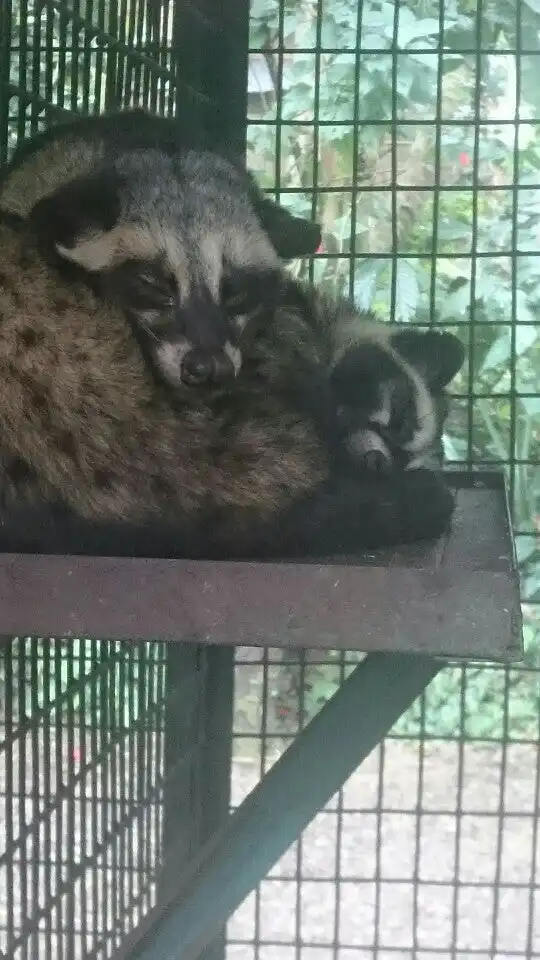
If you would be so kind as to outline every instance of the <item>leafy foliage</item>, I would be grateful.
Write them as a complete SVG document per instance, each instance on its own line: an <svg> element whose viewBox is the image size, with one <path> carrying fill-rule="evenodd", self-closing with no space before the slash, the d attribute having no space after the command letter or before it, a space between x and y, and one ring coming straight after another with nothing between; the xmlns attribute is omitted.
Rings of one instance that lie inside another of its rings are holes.
<svg viewBox="0 0 540 960"><path fill-rule="evenodd" d="M322 25L318 34L316 0L285 0L283 24L271 0L252 0L251 45L267 65L275 89L250 97L249 161L266 187L285 190L280 199L302 214L311 208L324 227L323 249L314 266L314 277L334 292L352 294L359 307L396 322L430 322L458 331L467 347L468 363L454 385L457 396L445 439L448 459L459 462L505 464L512 484L512 501L522 573L527 667L540 667L540 558L537 539L540 528L540 256L540 204L536 185L540 166L540 140L537 126L515 123L517 106L522 121L536 117L540 84L540 57L518 55L521 36L536 49L540 35L540 6L532 1L521 8L521 34L516 36L516 5L496 0L483 4L481 26L476 21L476 5L463 0L442 4L436 0L411 0L399 5L389 0L363 0L359 26L356 0L341 0L324 6ZM448 736L501 736L504 699L511 703L507 720L510 735L535 735L538 723L538 682L535 672L469 668L446 669L432 682L421 730L420 702L397 725L396 732ZM303 675L308 688L301 711L311 716L337 688L336 669L308 665ZM285 721L297 723L299 690L288 667L279 702ZM474 56L479 40L486 54ZM283 714L283 697L290 704Z"/></svg>

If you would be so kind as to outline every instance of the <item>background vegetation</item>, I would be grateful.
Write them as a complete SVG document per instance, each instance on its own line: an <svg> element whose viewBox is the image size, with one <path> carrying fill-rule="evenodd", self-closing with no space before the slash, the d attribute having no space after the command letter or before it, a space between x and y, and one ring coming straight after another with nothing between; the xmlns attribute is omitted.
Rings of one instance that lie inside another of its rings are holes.
<svg viewBox="0 0 540 960"><path fill-rule="evenodd" d="M285 0L284 18L269 0L252 0L253 79L250 101L249 160L262 182L299 213L313 213L324 226L324 242L311 275L336 292L352 294L359 306L402 323L435 323L459 333L468 350L468 363L454 385L457 396L445 440L448 459L457 463L505 465L510 480L522 575L528 671L456 667L444 671L431 685L426 704L419 703L400 723L396 732L487 737L537 735L540 572L538 541L540 526L540 391L539 128L532 118L538 116L540 81L540 8L539 4L445 2L422 0L397 5L389 0L363 0L359 23L354 0L325 4L319 21L320 3ZM310 686L306 711L314 709L338 680L335 668L297 667Z"/></svg>
<svg viewBox="0 0 540 960"><path fill-rule="evenodd" d="M468 364L455 383L456 399L445 442L449 461L470 464L504 464L509 474L522 573L527 669L447 668L398 726L395 734L500 738L537 736L540 715L537 669L540 665L540 456L540 192L540 134L535 121L540 105L540 6L537 0L487 0L481 5L465 0L448 0L443 5L433 0L364 0L359 24L355 0L285 0L281 15L277 0L252 0L250 92L249 163L263 184L299 213L314 215L324 226L323 248L313 262L292 267L334 291L350 293L361 307L403 323L437 323L458 332L468 349ZM170 53L156 54L164 83L137 57L120 66L117 38L141 49L148 40L157 51L173 30L165 11L156 21L154 4L138 35L129 36L131 5L125 0L112 10L102 4L46 2L23 7L13 0L8 155L18 138L52 119L46 104L87 112L118 102L143 103L166 110L174 87L174 59ZM276 728L288 733L330 697L345 670L338 660L320 666L309 653L302 665L286 660L270 674L269 705ZM248 727L259 729L262 692L241 691L237 709ZM74 665L62 659L65 682L84 666L80 656ZM54 69L45 69L45 50Z"/></svg>

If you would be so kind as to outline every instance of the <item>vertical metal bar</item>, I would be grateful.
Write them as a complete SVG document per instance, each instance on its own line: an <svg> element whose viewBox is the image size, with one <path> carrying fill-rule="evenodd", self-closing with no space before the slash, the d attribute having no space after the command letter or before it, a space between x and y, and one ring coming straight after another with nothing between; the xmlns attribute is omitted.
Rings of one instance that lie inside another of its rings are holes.
<svg viewBox="0 0 540 960"><path fill-rule="evenodd" d="M495 849L493 904L493 921L491 935L491 950L493 957L503 950L499 948L500 925L499 919L501 900L501 889L503 873L503 858L505 803L508 754L509 727L510 687L510 671L507 666L504 672L504 691L501 747L497 773L499 798L497 815L498 823L498 831Z"/></svg>
<svg viewBox="0 0 540 960"><path fill-rule="evenodd" d="M264 776L266 767L268 748L268 716L269 694L269 650L265 647L262 652L262 658L261 667L262 671L261 708L260 733L260 751L258 761L258 775L260 780ZM262 913L261 892L260 885L257 886L255 897L254 924L253 928L254 946L254 955L253 960L260 960L261 922Z"/></svg>
<svg viewBox="0 0 540 960"><path fill-rule="evenodd" d="M26 701L26 679L25 674L27 650L27 638L20 638L17 647L18 659L17 670L18 721L19 728L16 735L19 745L19 750L17 758L15 795L17 799L18 838L20 850L25 852L25 844L24 840L27 830L26 789L25 777L28 759L28 737L25 730L28 713ZM28 912L29 894L29 879L27 870L23 870L19 874L20 897L19 918L19 925L21 921L21 915L25 916ZM27 942L24 946L23 960L29 960ZM11 762L14 763L15 757L11 756Z"/></svg>
<svg viewBox="0 0 540 960"><path fill-rule="evenodd" d="M64 750L67 750L67 781L68 795L66 801L66 849L62 853L65 858L65 869L69 887L65 900L65 913L63 919L65 931L65 946L67 959L76 956L76 917L78 913L76 901L76 820L75 785L73 762L75 743L75 729L76 715L74 701L74 688L75 684L74 667L74 657L72 649L66 650L66 644L61 641L59 645L63 664L66 674L66 684L67 702L66 706ZM58 694L61 700L61 689Z"/></svg>
<svg viewBox="0 0 540 960"><path fill-rule="evenodd" d="M402 5L395 2L394 7L392 37L391 90L391 138L390 151L391 173L391 263L390 306L389 314L392 321L396 320L398 270L400 266L399 241L398 186L398 156L397 152L398 132L398 67L399 57L398 52L399 19Z"/></svg>
<svg viewBox="0 0 540 960"><path fill-rule="evenodd" d="M481 49L484 0L478 0L475 16L475 57L474 77L473 126L472 190L471 251L470 313L471 331L468 355L467 425L467 467L472 468L474 444L474 426L475 384L477 357L477 293L479 266L478 257L478 199L480 151L480 118L479 114L482 91L482 58Z"/></svg>
<svg viewBox="0 0 540 960"><path fill-rule="evenodd" d="M5 773L5 845L6 867L5 877L6 885L6 952L8 956L12 956L15 936L15 874L14 865L15 833L14 828L15 822L14 745L14 735L16 727L16 699L17 693L14 672L15 662L20 666L20 640L14 639L7 643L4 649L6 686L5 691L5 730L6 750Z"/></svg>
<svg viewBox="0 0 540 960"><path fill-rule="evenodd" d="M444 4L440 2L438 15L439 27L437 41L437 66L436 97L434 131L434 179L432 221L432 251L430 267L429 310L430 321L434 322L436 316L437 302L436 296L437 290L437 271L439 252L439 236L441 189L441 165L442 157L441 148L443 108L443 53L444 47L445 13Z"/></svg>
<svg viewBox="0 0 540 960"><path fill-rule="evenodd" d="M77 741L73 755L69 758L78 774L80 822L79 856L78 867L86 861L88 839L87 794L87 777L80 772L87 762L87 735L88 711L86 674L92 668L89 659L91 642L80 640L79 645L79 665L78 669L79 685L79 725ZM79 877L80 907L78 911L80 928L80 938L83 954L89 948L91 941L89 935L89 918L92 913L91 899L94 888L93 884L89 883L88 870L81 870Z"/></svg>
<svg viewBox="0 0 540 960"><path fill-rule="evenodd" d="M197 779L197 770L193 770L193 756L197 756L204 748L197 722L198 717L197 700L202 694L198 663L197 645L169 644L166 650L166 685L164 727L164 770L162 848L162 860L157 888L157 903L165 902L168 890L177 870L177 862L170 857L171 850L182 845L186 861L197 850L198 832L198 813L192 800L192 791Z"/></svg>
<svg viewBox="0 0 540 960"><path fill-rule="evenodd" d="M92 759L86 789L90 806L88 821L88 832L91 837L98 838L100 821L98 795L99 787L97 758L102 747L102 734L100 730L100 711L101 675L98 671L97 680L90 685L89 708L89 735L88 739L89 753ZM103 933L98 897L100 892L97 873L98 863L92 873L91 883L94 897L92 913L92 931L93 941L97 942ZM90 641L92 668L97 669L100 663L100 648L98 640ZM100 897L102 902L106 898Z"/></svg>
<svg viewBox="0 0 540 960"><path fill-rule="evenodd" d="M224 827L229 819L232 752L232 740L234 693L234 651L221 647L201 649L200 654L206 658L206 671L204 687L204 696L200 702L203 710L204 730L203 737L204 749L200 771L200 825L199 841L201 845L205 844ZM199 960L222 960L226 950L226 928L225 923L208 946L201 952Z"/></svg>
<svg viewBox="0 0 540 960"><path fill-rule="evenodd" d="M168 894L178 875L178 850L182 849L185 862L196 856L204 843L221 829L229 814L231 752L232 744L233 670L231 651L217 647L208 650L197 645L169 644L167 648L167 682L165 726L165 786L163 804L164 827L162 837L163 861L158 888L158 903L166 903ZM205 960L217 960L225 955L225 933L223 929L204 954Z"/></svg>
<svg viewBox="0 0 540 960"><path fill-rule="evenodd" d="M111 643L102 640L97 642L97 658L100 666L98 684L98 710L96 718L98 729L100 762L99 779L96 783L96 792L94 801L99 811L99 817L96 825L98 831L96 835L100 838L107 834L107 799L110 795L111 790L108 766L108 753L111 736L112 721L109 711L109 700L108 693L110 680L109 676L111 655ZM101 886L100 933L101 937L105 939L108 933L109 905L107 893L107 872L110 868L108 848L106 846L100 858L101 863L94 862L93 866L97 883Z"/></svg>
<svg viewBox="0 0 540 960"><path fill-rule="evenodd" d="M351 219L349 273L349 286L348 293L350 298L354 299L355 292L356 262L358 256L357 247L357 233L359 225L357 221L359 194L360 161L361 133L360 108L360 79L362 39L362 24L363 4L359 3L356 14L354 75L355 79L353 98L352 162L351 167Z"/></svg>
<svg viewBox="0 0 540 960"><path fill-rule="evenodd" d="M382 811L384 792L385 746L383 741L380 746L377 779L376 822L376 835L374 877L375 882L374 901L374 917L373 921L374 935L373 946L374 960L379 960L380 952L380 923L382 911L382 872L381 868L382 862L383 815Z"/></svg>
<svg viewBox="0 0 540 960"><path fill-rule="evenodd" d="M54 696L51 689L52 685L53 641L46 639L43 644L43 713L44 717L42 746L43 754L43 776L44 780L43 797L43 803L46 808L52 809L54 773L51 768L52 752L52 731L54 711ZM46 817L43 824L43 858L48 867L44 872L44 881L42 895L46 901L51 900L53 893L53 872L52 868L54 843L51 817ZM53 960L53 951L52 946L53 934L50 914L46 920L45 938L45 951L43 960Z"/></svg>
<svg viewBox="0 0 540 960"><path fill-rule="evenodd" d="M8 157L9 113L9 88L11 59L12 27L11 19L12 13L10 0L1 0L0 5L0 166L5 163Z"/></svg>
<svg viewBox="0 0 540 960"><path fill-rule="evenodd" d="M39 696L40 667L41 656L40 645L37 638L33 638L29 646L30 699L31 703L32 735L30 747L31 761L31 791L30 804L32 821L30 829L39 816L40 806L40 744L39 740L40 726L37 720L40 711ZM29 845L25 845L27 856L29 852L28 846L30 845L31 853L28 864L30 876L29 902L27 906L27 913L31 914L39 902L40 896L40 864L42 860L42 832L38 831L28 837ZM29 939L29 954L39 956L39 934L34 930ZM25 777L27 786L29 777Z"/></svg>
<svg viewBox="0 0 540 960"><path fill-rule="evenodd" d="M334 894L334 914L332 944L333 955L336 960L339 955L342 913L342 896L343 892L342 879L343 853L344 849L343 840L344 806L344 792L341 786L338 793L336 809L336 828L334 878L335 887ZM345 667L347 654L343 651L340 655L339 687L345 682ZM358 11L357 30L360 30L361 17Z"/></svg>
<svg viewBox="0 0 540 960"><path fill-rule="evenodd" d="M460 698L460 728L458 744L458 749L456 807L456 827L454 843L454 883L451 908L452 941L450 951L451 960L458 960L459 955L458 938L458 930L460 903L461 869L461 861L463 846L462 832L463 828L463 802L465 758L465 731L466 705L466 694L467 674L464 667L461 671L459 694Z"/></svg>
<svg viewBox="0 0 540 960"><path fill-rule="evenodd" d="M207 0L208 13L215 30L208 33L204 48L203 89L212 104L209 122L219 135L227 139L233 147L243 154L246 148L248 76L249 24L250 5L248 0Z"/></svg>
<svg viewBox="0 0 540 960"><path fill-rule="evenodd" d="M422 828L424 813L423 807L425 778L426 730L426 698L424 694L420 699L418 766L417 795L417 808L415 816L415 835L413 873L412 938L413 951L418 953L421 949L421 916L420 903L422 866L421 861Z"/></svg>

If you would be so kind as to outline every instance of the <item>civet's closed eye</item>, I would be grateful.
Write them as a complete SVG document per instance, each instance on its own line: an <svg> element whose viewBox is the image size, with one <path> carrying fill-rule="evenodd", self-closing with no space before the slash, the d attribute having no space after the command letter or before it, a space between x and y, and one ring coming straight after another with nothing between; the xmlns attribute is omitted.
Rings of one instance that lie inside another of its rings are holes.
<svg viewBox="0 0 540 960"><path fill-rule="evenodd" d="M163 273L145 270L135 275L134 280L140 290L158 296L163 299L172 300L177 292L174 278L168 276Z"/></svg>
<svg viewBox="0 0 540 960"><path fill-rule="evenodd" d="M154 275L145 273L141 273L136 278L139 284L144 287L148 287L154 289L163 289L163 280Z"/></svg>

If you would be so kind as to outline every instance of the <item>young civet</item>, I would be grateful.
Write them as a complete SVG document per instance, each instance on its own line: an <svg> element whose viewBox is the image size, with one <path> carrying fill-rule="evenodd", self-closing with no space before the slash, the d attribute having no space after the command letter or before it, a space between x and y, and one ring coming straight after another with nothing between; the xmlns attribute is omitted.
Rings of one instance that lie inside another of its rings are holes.
<svg viewBox="0 0 540 960"><path fill-rule="evenodd" d="M358 312L345 303L337 303L327 300L318 293L312 299L312 309L320 309L334 316L338 328L343 323L354 331L350 339L343 335L337 339L347 349L332 363L331 382L337 410L338 435L355 458L359 459L372 470L384 472L395 469L411 470L421 466L440 469L443 459L442 437L450 403L445 389L463 365L465 354L461 341L454 335L434 328L422 332L413 328L375 321L369 316L359 317Z"/></svg>

